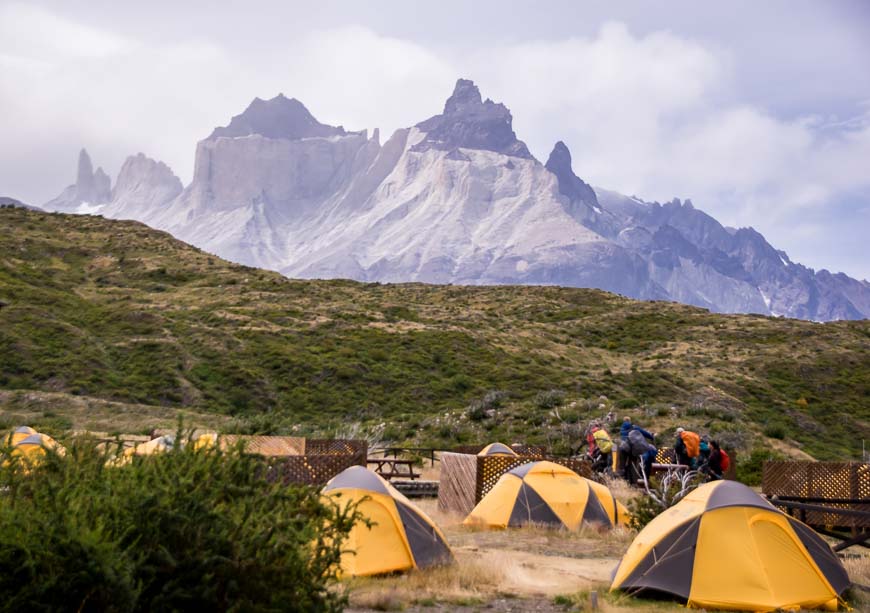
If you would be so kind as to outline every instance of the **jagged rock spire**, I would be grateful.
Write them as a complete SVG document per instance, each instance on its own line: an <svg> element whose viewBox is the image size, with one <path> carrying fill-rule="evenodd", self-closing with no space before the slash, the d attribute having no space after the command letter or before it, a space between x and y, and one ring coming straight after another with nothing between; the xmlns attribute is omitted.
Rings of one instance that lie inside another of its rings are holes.
<svg viewBox="0 0 870 613"><path fill-rule="evenodd" d="M488 99L484 101L477 86L470 80L459 78L452 94L446 101L443 114L432 117L416 125L419 130L426 133L426 138L414 147L413 151L425 151L431 149L451 151L458 148L476 149L493 151L516 157L533 159L525 144L517 138L512 128L512 116L506 106ZM463 156L456 156L459 160Z"/></svg>
<svg viewBox="0 0 870 613"><path fill-rule="evenodd" d="M558 141L550 155L545 167L557 177L559 184L559 191L573 203L583 202L587 205L598 207L598 202L594 189L574 174L572 167L572 159L569 149L562 141Z"/></svg>

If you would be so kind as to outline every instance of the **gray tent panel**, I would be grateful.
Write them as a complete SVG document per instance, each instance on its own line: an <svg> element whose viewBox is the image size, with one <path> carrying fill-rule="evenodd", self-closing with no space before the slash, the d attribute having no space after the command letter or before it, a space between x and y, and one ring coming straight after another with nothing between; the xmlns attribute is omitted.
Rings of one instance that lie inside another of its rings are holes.
<svg viewBox="0 0 870 613"><path fill-rule="evenodd" d="M563 523L548 505L532 487L523 482L517 496L508 523L510 527L518 527L533 523L547 524L560 527L564 527Z"/></svg>
<svg viewBox="0 0 870 613"><path fill-rule="evenodd" d="M734 481L720 481L710 496L707 503L706 510L708 511L720 508L736 506L748 506L777 511L777 509L749 487L741 483Z"/></svg>
<svg viewBox="0 0 870 613"><path fill-rule="evenodd" d="M429 566L449 563L453 557L448 547L435 529L412 509L396 499L396 506L406 534L415 562L419 568L425 568Z"/></svg>
<svg viewBox="0 0 870 613"><path fill-rule="evenodd" d="M606 511L601 504L591 487L587 484L588 492L588 497L586 507L583 514L582 521L589 523L594 523L611 526L613 525Z"/></svg>
<svg viewBox="0 0 870 613"><path fill-rule="evenodd" d="M695 552L700 522L700 517L679 526L657 543L625 580L620 587L624 589L649 589L674 594L683 598L688 598L691 590Z"/></svg>
<svg viewBox="0 0 870 613"><path fill-rule="evenodd" d="M814 531L796 519L789 518L790 524L815 562L838 595L852 585L847 573L836 555L827 543L820 538Z"/></svg>
<svg viewBox="0 0 870 613"><path fill-rule="evenodd" d="M534 466L538 462L533 461L516 467L507 472L522 479Z"/></svg>
<svg viewBox="0 0 870 613"><path fill-rule="evenodd" d="M361 466L353 466L344 470L330 481L323 490L325 492L337 489L360 489L390 495L384 484L376 474Z"/></svg>

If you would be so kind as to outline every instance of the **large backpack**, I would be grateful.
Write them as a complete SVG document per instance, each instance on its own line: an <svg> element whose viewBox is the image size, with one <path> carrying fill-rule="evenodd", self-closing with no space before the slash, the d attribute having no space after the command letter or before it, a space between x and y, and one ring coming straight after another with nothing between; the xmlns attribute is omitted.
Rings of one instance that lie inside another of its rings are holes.
<svg viewBox="0 0 870 613"><path fill-rule="evenodd" d="M698 457L700 453L700 437L697 433L689 431L683 431L680 435L685 446L686 450L686 455L690 458Z"/></svg>
<svg viewBox="0 0 870 613"><path fill-rule="evenodd" d="M609 435L605 429L601 428L594 431L592 434L598 447L602 453L607 454L612 452L613 443Z"/></svg>
<svg viewBox="0 0 870 613"><path fill-rule="evenodd" d="M628 441L630 445L631 454L635 456L640 456L648 451L653 447L639 431L635 430L631 430L628 434Z"/></svg>
<svg viewBox="0 0 870 613"><path fill-rule="evenodd" d="M724 449L720 449L720 462L721 470L723 474L727 472L730 467L730 458Z"/></svg>

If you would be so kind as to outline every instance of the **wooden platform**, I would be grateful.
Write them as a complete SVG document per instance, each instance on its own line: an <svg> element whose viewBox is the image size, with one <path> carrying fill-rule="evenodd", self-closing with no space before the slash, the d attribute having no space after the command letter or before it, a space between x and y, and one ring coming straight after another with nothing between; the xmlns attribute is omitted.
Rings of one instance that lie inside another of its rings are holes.
<svg viewBox="0 0 870 613"><path fill-rule="evenodd" d="M841 540L834 548L838 552L856 544L870 549L870 464L857 462L770 461L763 464L762 492L775 505L822 533Z"/></svg>

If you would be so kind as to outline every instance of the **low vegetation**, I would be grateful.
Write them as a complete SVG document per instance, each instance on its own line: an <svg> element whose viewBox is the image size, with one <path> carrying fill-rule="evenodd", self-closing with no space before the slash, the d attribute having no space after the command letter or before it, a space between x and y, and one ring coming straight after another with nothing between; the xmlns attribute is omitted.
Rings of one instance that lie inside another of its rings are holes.
<svg viewBox="0 0 870 613"><path fill-rule="evenodd" d="M231 264L138 223L6 208L0 210L0 318L0 419L12 426L19 415L42 421L49 432L73 428L114 429L94 422L89 411L67 411L64 407L109 402L126 428L145 431L181 411L231 432L330 434L346 426L348 414L366 430L379 429L389 442L433 446L496 440L544 443L561 452L576 444L578 430L588 419L628 414L662 434L665 442L678 424L708 432L746 453L779 445L820 458L859 458L862 440L870 437L870 322L819 323L754 316L725 316L674 303L635 301L596 290L547 287L467 287L290 280L272 272Z"/></svg>
<svg viewBox="0 0 870 613"><path fill-rule="evenodd" d="M37 603L42 610L114 611L190 610L337 611L344 606L346 594L336 587L336 566L346 534L357 517L353 504L344 511L321 501L317 490L266 482L261 461L237 451L193 450L192 445L154 456L138 457L123 467L107 465L107 452L99 452L92 441L82 440L69 445L63 457L50 452L34 466L14 457L0 465L0 591L3 595L2 610L25 610Z"/></svg>

